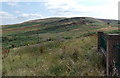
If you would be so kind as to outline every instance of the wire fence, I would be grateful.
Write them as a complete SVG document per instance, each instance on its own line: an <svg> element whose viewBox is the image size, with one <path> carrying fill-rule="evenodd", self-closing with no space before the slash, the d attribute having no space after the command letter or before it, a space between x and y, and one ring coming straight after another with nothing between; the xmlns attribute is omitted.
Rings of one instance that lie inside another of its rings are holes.
<svg viewBox="0 0 120 78"><path fill-rule="evenodd" d="M100 47L104 49L106 51L107 44L106 37L105 36L101 36L100 39L100 43L101 41Z"/></svg>
<svg viewBox="0 0 120 78"><path fill-rule="evenodd" d="M116 53L116 60L115 67L120 70L120 45L116 45L115 48L119 51L117 52Z"/></svg>

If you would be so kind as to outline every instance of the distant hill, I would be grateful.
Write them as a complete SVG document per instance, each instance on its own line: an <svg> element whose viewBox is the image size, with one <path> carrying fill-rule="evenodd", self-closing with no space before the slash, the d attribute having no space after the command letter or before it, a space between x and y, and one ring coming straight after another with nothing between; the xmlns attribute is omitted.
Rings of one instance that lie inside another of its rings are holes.
<svg viewBox="0 0 120 78"><path fill-rule="evenodd" d="M87 23L89 19L89 23L91 19L91 24L94 20L94 22L102 21L101 20L88 17L81 17L67 18L59 18L55 17L57 18L53 17L55 18L50 18L40 19L27 21L22 23L10 25L3 25L3 29L10 28L18 27L23 26L30 25L28 26L32 25L36 25L41 24L39 25L44 24L48 24L59 23L63 24L61 23L74 22L82 22L82 21ZM104 21L103 20L103 22L104 22Z"/></svg>
<svg viewBox="0 0 120 78"><path fill-rule="evenodd" d="M86 33L95 32L99 30L105 31L116 30L118 25L116 20L97 19L96 18L88 17L81 17L65 18L61 18L53 17L55 18L50 18L40 19L32 20L17 24L9 25L4 25L2 26L3 42L4 47L11 48L14 44L16 47L26 45L29 43L30 44L35 44L39 42L43 42L47 40L52 40L60 38L63 38L68 39L72 37L78 37L79 39L79 36ZM39 35L40 40L38 42L38 33ZM110 22L110 24L107 23Z"/></svg>
<svg viewBox="0 0 120 78"><path fill-rule="evenodd" d="M118 23L118 20L114 20L106 19L97 19L103 21L103 22L112 23Z"/></svg>
<svg viewBox="0 0 120 78"><path fill-rule="evenodd" d="M111 26L117 26L117 20L100 19L98 19L90 17L81 17L65 18L61 18L53 17L55 18L50 18L40 19L27 21L19 24L8 25L4 25L2 26L3 32L3 34L11 33L12 31L12 33L23 32L23 31L26 32L33 31L31 32L39 31L39 33L44 33L48 32L46 33L53 32L58 32L69 31L80 27L87 26L86 28L88 27L89 29L92 25L93 28L97 28L98 26L98 28L102 26L106 26L109 22Z"/></svg>
<svg viewBox="0 0 120 78"><path fill-rule="evenodd" d="M109 25L108 24L109 22L111 26L117 27L117 20L112 20L102 19L98 19L90 17L80 17L66 18L62 18L64 17L60 18L55 17L53 18L48 18L42 19L32 20L17 24L9 25L4 25L2 26L3 32L3 36L4 34L17 33L24 33L22 32L28 33L32 33L33 35L33 31L35 33L44 33L59 32L69 31L79 28L77 29L81 28L82 31L82 28L86 29L90 29L90 28L94 29L95 28L99 28L105 26Z"/></svg>

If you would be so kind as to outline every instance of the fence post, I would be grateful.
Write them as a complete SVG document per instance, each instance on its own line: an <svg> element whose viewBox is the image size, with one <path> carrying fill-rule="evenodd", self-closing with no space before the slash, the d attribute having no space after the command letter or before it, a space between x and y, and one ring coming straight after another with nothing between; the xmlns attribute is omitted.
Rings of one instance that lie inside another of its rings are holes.
<svg viewBox="0 0 120 78"><path fill-rule="evenodd" d="M107 35L107 39L106 37L107 41L107 46L106 51L107 49L106 54L106 73L108 77L110 73L110 68L109 70L110 66L109 68L110 63L109 65L110 61L109 63L109 52L110 46L109 48L110 43L109 38L111 37Z"/></svg>
<svg viewBox="0 0 120 78"><path fill-rule="evenodd" d="M114 46L118 44L120 44L120 35L116 34L108 34L107 37L107 58L106 56L107 65L106 63L107 69L106 67L107 72L107 76L112 75L113 69L113 61L115 61L115 58L117 53L115 53L119 51L114 47Z"/></svg>
<svg viewBox="0 0 120 78"><path fill-rule="evenodd" d="M100 37L105 33L101 32L98 32L98 44L97 49L99 53L100 50L101 42Z"/></svg>

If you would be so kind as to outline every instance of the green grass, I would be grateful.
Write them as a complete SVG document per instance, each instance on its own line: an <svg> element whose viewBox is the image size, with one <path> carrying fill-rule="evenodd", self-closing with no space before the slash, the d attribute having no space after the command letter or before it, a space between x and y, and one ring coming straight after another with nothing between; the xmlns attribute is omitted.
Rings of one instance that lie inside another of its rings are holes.
<svg viewBox="0 0 120 78"><path fill-rule="evenodd" d="M49 28L45 30L37 31L20 32L18 33L12 33L8 35L3 35L3 47L6 48L15 48L10 46L14 45L16 47L23 46L29 44L33 44L40 43L46 41L47 41L48 38L50 38L54 40L54 39L58 39L59 37L57 36L59 36L64 39L65 39L69 38L67 39L77 36L84 34L80 32L85 32L87 33L88 31L98 29L103 27L105 26L98 26L94 28L92 27L90 28L89 26L85 26L75 25L76 26L72 25L74 26L69 26L68 28L60 27L62 28L58 28L54 27L56 28L50 28L49 30ZM77 31L73 30L75 29L78 28L80 29Z"/></svg>
<svg viewBox="0 0 120 78"><path fill-rule="evenodd" d="M88 37L83 37L80 39L75 39L67 40L63 42L59 41L53 41L47 42L38 46L31 46L12 49L11 50L10 54L4 59L3 60L3 69L4 75L8 75L14 76L12 75L23 76L34 76L32 75L39 76L37 75L42 76L102 76L105 74L103 73L104 69L102 65L101 66L102 59L100 55L96 52L96 45L97 43L96 38L95 36L92 36ZM91 43L92 42L94 43Z"/></svg>

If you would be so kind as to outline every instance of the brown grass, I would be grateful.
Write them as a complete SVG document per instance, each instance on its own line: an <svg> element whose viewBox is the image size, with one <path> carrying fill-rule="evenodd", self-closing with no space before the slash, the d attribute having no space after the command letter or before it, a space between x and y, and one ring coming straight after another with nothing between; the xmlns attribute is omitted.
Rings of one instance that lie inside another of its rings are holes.
<svg viewBox="0 0 120 78"><path fill-rule="evenodd" d="M22 27L11 28L7 29L3 29L3 33L9 33L22 31L31 31L38 30L38 27L41 25L34 25L30 26Z"/></svg>

